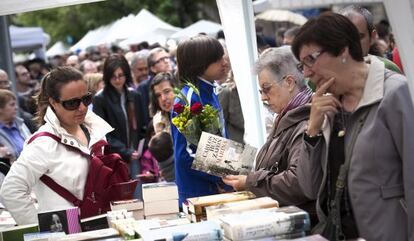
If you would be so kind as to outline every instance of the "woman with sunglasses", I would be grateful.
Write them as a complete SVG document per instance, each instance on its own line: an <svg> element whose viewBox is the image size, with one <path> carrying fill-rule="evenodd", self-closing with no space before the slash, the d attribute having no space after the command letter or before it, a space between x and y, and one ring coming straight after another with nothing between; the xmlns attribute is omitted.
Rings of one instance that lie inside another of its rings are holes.
<svg viewBox="0 0 414 241"><path fill-rule="evenodd" d="M61 144L49 136L41 136L35 139L30 144L26 143L18 159L12 166L2 185L1 194L2 202L19 225L37 223L37 212L73 207L73 204L69 202L44 184L39 178L45 173L56 182L65 188L79 199L83 200L84 188L88 173L89 161L86 157L78 152L79 151L89 155L91 146L100 140L105 139L105 135L113 129L107 123L88 109L88 105L92 102L92 95L88 91L87 83L83 79L80 72L71 67L59 67L44 76L37 99L38 112L36 118L41 127L35 135L39 132L48 132L61 138ZM37 211L30 194L32 190L36 196L39 206ZM71 150L74 148L78 151Z"/></svg>
<svg viewBox="0 0 414 241"><path fill-rule="evenodd" d="M304 133L304 140L301 153L302 165L298 166L297 173L300 186L308 197L317 199L317 212L320 222L314 231L322 234L330 240L355 239L359 237L368 240L414 240L414 178L412 174L414 170L414 126L411 122L414 118L414 109L405 77L385 69L383 62L374 57L364 60L358 31L351 21L342 15L330 13L308 21L301 29L295 38L292 48L296 57L301 63L305 76L317 87L312 102L309 123Z"/></svg>
<svg viewBox="0 0 414 241"><path fill-rule="evenodd" d="M165 72L161 72L154 76L153 80L151 81L150 92L150 111L153 116L153 123L155 134L159 133L163 131L170 133L171 131L169 116L174 100L174 77L171 73Z"/></svg>
<svg viewBox="0 0 414 241"><path fill-rule="evenodd" d="M310 111L310 106L306 105L311 101L312 92L306 85L303 75L297 68L297 61L291 51L290 45L277 48L271 48L264 51L259 58L256 64L256 72L259 78L260 92L262 101L266 102L273 112L278 114L273 126L272 130L266 142L258 153L256 160L255 170L246 175L230 175L225 177L222 181L239 191L244 190L248 190L259 196L268 196L273 198L278 201L281 206L290 205L297 205L309 212L311 217L315 217L313 203L303 193L298 183L296 172L296 168L302 164L299 160L303 132L306 126Z"/></svg>

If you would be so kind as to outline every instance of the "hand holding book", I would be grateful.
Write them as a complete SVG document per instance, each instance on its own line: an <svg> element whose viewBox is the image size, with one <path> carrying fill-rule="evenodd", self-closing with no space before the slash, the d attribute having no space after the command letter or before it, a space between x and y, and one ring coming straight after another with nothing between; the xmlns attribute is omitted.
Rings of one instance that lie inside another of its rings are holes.
<svg viewBox="0 0 414 241"><path fill-rule="evenodd" d="M246 182L247 176L245 175L228 175L222 178L222 179L224 183L228 185L233 187L236 191L242 191L246 189Z"/></svg>

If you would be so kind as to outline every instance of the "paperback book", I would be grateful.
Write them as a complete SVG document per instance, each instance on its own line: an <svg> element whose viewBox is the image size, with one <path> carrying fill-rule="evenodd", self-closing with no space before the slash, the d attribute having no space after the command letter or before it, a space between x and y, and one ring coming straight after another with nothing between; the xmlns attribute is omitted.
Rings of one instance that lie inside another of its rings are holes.
<svg viewBox="0 0 414 241"><path fill-rule="evenodd" d="M53 210L45 212L39 213L38 212L39 227L40 232L65 232L66 234L77 233L81 232L80 220L79 215L79 210L77 206L72 208L65 209L59 210Z"/></svg>
<svg viewBox="0 0 414 241"><path fill-rule="evenodd" d="M246 144L246 145L215 135L205 132L203 132L200 139L192 166L193 169L208 173L216 176L223 177L227 175L232 175L247 174L252 170L257 150L256 148Z"/></svg>

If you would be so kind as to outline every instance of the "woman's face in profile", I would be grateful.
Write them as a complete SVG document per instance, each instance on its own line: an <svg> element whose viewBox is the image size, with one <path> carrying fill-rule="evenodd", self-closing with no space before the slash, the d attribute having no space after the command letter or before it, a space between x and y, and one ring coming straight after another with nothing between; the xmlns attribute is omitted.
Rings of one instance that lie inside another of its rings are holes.
<svg viewBox="0 0 414 241"><path fill-rule="evenodd" d="M228 69L228 64L225 58L223 57L221 58L215 62L210 64L201 77L208 81L213 82L214 80L218 80L221 79L227 75L229 68Z"/></svg>
<svg viewBox="0 0 414 241"><path fill-rule="evenodd" d="M285 80L286 76L283 77L283 80L277 80L275 75L268 70L264 69L258 74L261 96L262 101L266 101L270 109L276 113L280 114L285 107L286 107L289 102L291 98L289 90L289 86Z"/></svg>

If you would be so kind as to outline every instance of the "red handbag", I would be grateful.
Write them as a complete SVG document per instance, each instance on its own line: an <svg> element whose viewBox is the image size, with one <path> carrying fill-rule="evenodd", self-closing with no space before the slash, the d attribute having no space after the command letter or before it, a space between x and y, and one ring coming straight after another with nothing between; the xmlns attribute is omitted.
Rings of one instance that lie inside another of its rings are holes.
<svg viewBox="0 0 414 241"><path fill-rule="evenodd" d="M86 154L74 147L61 143L61 139L57 136L48 132L40 132L32 136L28 143L29 144L35 139L41 136L48 136L70 149L79 153L90 159L90 165L85 187L83 200L80 200L66 189L60 185L56 183L53 179L46 175L42 175L39 179L54 191L67 200L80 208L81 214L81 218L85 218L105 213L110 210L110 202L113 201L132 199L138 180L130 180L128 167L119 154L113 153L109 153L109 146L107 142L103 140L96 142L91 148L91 155Z"/></svg>

